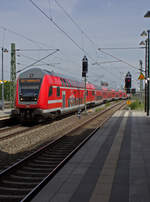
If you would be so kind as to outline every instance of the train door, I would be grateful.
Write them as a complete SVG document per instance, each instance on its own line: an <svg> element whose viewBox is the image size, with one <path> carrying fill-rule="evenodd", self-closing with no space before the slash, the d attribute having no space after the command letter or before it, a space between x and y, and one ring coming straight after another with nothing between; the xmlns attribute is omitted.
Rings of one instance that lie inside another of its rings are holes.
<svg viewBox="0 0 150 202"><path fill-rule="evenodd" d="M62 107L65 108L66 104L65 97L66 99L66 92L64 91L62 91L62 100L63 102Z"/></svg>

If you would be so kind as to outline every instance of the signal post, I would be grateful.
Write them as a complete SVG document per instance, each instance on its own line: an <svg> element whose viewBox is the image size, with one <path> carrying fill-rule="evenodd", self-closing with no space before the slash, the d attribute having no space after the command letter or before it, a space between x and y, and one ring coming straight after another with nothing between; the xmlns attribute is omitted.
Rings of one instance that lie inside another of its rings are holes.
<svg viewBox="0 0 150 202"><path fill-rule="evenodd" d="M87 96L86 89L86 75L88 71L88 60L86 56L84 56L82 60L82 77L84 77L85 84L85 88L84 99L85 111L86 113L86 94Z"/></svg>
<svg viewBox="0 0 150 202"><path fill-rule="evenodd" d="M129 71L126 75L125 80L125 87L126 93L130 93L131 87L131 83L132 77Z"/></svg>

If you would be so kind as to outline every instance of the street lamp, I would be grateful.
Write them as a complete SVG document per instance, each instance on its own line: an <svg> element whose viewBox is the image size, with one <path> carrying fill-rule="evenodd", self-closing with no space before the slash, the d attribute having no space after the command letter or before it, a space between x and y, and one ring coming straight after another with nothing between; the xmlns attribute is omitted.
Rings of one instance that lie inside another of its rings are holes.
<svg viewBox="0 0 150 202"><path fill-rule="evenodd" d="M4 76L3 63L3 53L7 53L8 51L9 50L5 49L2 47L1 51L2 49L2 110L4 110Z"/></svg>
<svg viewBox="0 0 150 202"><path fill-rule="evenodd" d="M145 112L149 111L148 108L149 108L147 102L148 104L148 99L149 99L147 95L147 50L148 40L146 39L145 41L141 41L139 45L140 45L144 46L145 50ZM147 34L144 30L141 35L142 36L147 36Z"/></svg>
<svg viewBox="0 0 150 202"><path fill-rule="evenodd" d="M141 34L142 37L146 37L147 35L146 31L144 30Z"/></svg>
<svg viewBox="0 0 150 202"><path fill-rule="evenodd" d="M147 51L147 58L148 56L147 61L147 98L148 96L147 101L147 106L148 104L147 111L147 116L149 116L149 89L150 85L149 87L150 72L150 59L149 61L150 53L149 49L150 43L149 45L150 35L150 30L146 31L148 32L148 36Z"/></svg>
<svg viewBox="0 0 150 202"><path fill-rule="evenodd" d="M146 11L148 12L143 16L146 17L150 17L150 11Z"/></svg>
<svg viewBox="0 0 150 202"><path fill-rule="evenodd" d="M149 42L150 38L150 30L147 31L148 35L148 37L147 41L148 39L147 44L147 116L149 116L149 89L150 85L149 87L150 82L149 84L150 74L150 49L149 51L150 46ZM150 11L148 11L144 16L144 17L149 18L150 16Z"/></svg>

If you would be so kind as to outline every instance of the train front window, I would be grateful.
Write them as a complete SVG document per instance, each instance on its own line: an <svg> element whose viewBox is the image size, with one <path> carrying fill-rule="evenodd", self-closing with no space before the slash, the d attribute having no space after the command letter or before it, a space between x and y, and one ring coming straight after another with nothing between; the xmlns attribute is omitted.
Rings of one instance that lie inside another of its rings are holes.
<svg viewBox="0 0 150 202"><path fill-rule="evenodd" d="M41 79L20 79L19 84L19 93L20 101L36 101L38 97L41 84Z"/></svg>

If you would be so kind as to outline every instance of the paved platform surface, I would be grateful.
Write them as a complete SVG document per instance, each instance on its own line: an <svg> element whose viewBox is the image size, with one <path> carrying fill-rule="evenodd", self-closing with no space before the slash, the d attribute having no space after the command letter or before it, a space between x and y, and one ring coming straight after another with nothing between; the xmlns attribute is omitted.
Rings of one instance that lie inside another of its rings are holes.
<svg viewBox="0 0 150 202"><path fill-rule="evenodd" d="M144 113L140 112L124 111L119 111L86 143L63 168L40 192L31 202L106 202L150 202L150 117L146 117Z"/></svg>
<svg viewBox="0 0 150 202"><path fill-rule="evenodd" d="M11 110L13 109L3 109L5 110L0 110L0 120L2 118L9 117L11 113Z"/></svg>

